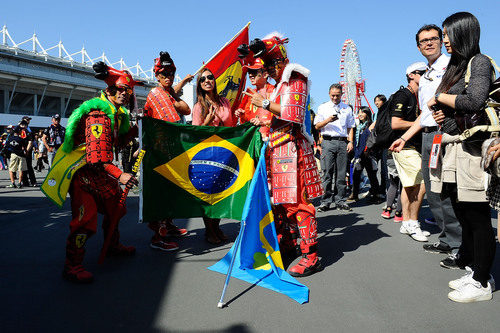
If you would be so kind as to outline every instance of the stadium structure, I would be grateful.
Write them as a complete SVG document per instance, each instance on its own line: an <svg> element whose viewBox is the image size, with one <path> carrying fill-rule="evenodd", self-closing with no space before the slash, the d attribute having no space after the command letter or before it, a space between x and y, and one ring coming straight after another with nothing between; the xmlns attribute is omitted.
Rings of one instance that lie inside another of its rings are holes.
<svg viewBox="0 0 500 333"><path fill-rule="evenodd" d="M60 114L62 118L62 125L65 126L67 119L73 110L84 101L98 95L105 86L104 82L95 79L92 64L98 61L102 61L115 68L122 70L127 70L136 78L145 82L145 87L135 87L139 107L144 106L149 90L157 84L152 69L144 71L138 63L132 67L127 66L123 58L116 62L110 62L105 53L96 58L91 58L83 46L80 51L69 54L61 41L52 47L44 48L35 33L27 40L17 43L12 38L5 25L1 31L2 42L0 46L0 129L10 124L16 125L25 114L32 117L30 127L47 127L51 122L52 115ZM183 88L183 98L192 109L194 102L195 89L191 83ZM179 81L178 75L174 80Z"/></svg>

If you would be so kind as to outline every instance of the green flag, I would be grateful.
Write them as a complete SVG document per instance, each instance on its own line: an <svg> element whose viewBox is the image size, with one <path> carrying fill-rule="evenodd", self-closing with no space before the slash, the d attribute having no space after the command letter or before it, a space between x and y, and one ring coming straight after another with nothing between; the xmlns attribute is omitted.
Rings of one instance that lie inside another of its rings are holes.
<svg viewBox="0 0 500 333"><path fill-rule="evenodd" d="M157 221L166 218L187 218L204 216L214 218L230 218L240 220L247 192L257 164L262 144L258 128L248 123L234 128L183 125L170 123L150 118L143 118L143 145L146 152L143 164L143 218L145 222Z"/></svg>

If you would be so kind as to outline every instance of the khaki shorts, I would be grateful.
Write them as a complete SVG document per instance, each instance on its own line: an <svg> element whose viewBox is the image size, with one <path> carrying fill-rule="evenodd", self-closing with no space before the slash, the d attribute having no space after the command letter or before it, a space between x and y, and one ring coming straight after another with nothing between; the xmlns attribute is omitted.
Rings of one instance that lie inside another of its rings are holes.
<svg viewBox="0 0 500 333"><path fill-rule="evenodd" d="M424 183L421 168L422 161L420 153L413 149L404 149L400 152L393 152L393 157L398 174L403 187L410 187Z"/></svg>
<svg viewBox="0 0 500 333"><path fill-rule="evenodd" d="M9 170L10 172L27 171L27 164L26 159L25 157L21 157L13 153L11 153L10 161L9 166Z"/></svg>

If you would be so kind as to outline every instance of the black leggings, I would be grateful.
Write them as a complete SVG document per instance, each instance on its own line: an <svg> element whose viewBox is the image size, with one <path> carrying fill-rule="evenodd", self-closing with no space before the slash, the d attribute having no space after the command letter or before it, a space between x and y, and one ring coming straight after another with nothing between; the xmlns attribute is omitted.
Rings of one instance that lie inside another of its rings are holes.
<svg viewBox="0 0 500 333"><path fill-rule="evenodd" d="M401 196L402 186L398 176L389 175L390 179L390 185L387 191L387 199L386 206L390 208L391 208L395 201L397 200L397 204L396 211L401 213L402 209Z"/></svg>
<svg viewBox="0 0 500 333"><path fill-rule="evenodd" d="M459 257L456 262L460 266L464 266L469 265L474 272L473 278L481 283L485 287L490 275L491 268L495 257L496 245L495 237L491 222L491 210L487 202L457 202L456 184L448 184L454 187L450 192L451 201L456 216L462 228L462 243L459 249Z"/></svg>

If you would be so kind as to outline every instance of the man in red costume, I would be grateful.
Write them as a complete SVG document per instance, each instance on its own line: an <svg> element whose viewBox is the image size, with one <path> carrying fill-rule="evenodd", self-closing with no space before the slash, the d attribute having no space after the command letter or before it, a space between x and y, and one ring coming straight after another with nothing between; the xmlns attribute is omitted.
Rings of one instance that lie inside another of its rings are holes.
<svg viewBox="0 0 500 333"><path fill-rule="evenodd" d="M273 115L270 111L257 107L251 103L251 100L247 94L244 94L239 106L235 112L235 116L239 117L241 124L249 121L256 125L261 127L260 131L264 138L268 138L270 131L269 129ZM247 93L252 93L257 92L265 98L269 98L275 87L267 81L268 75L264 68L264 61L260 58L253 58L253 63L244 66L247 70L250 83L256 87L253 89L247 88Z"/></svg>
<svg viewBox="0 0 500 333"><path fill-rule="evenodd" d="M86 241L97 231L97 213L104 214L103 225L105 239L108 233L113 232L107 254L109 256L130 256L135 254L135 248L131 246L124 246L119 241L118 222L114 230L109 230L111 225L125 215L126 207L119 204L122 192L120 183L130 187L138 184L137 180L133 175L123 172L113 164L113 148L125 143L133 136L137 136L137 128L130 128L130 122L129 111L122 106L131 100L134 86L142 83L134 81L130 73L113 69L100 62L93 66L96 73L96 78L104 80L108 86L99 97L87 101L74 111L69 119L64 142L62 147L63 153L70 153L78 148L84 147L82 165L79 169L75 164L74 173L69 190L71 199L72 219L70 223L70 233L67 239L66 248L66 259L63 272L63 277L73 282L80 283L89 283L93 281L93 275L84 269L82 263L84 258Z"/></svg>
<svg viewBox="0 0 500 333"><path fill-rule="evenodd" d="M160 52L160 57L155 59L154 72L159 83L157 87L153 88L147 97L147 101L144 108L144 116L153 118L169 122L178 123L182 122L181 115L189 115L191 111L188 105L184 101L179 98L178 94L184 84L188 83L193 77L189 75L177 85L173 88L173 82L175 77L176 67L168 52ZM176 251L179 247L177 243L168 241L166 236L184 236L189 232L185 229L179 228L173 224L173 219L165 219L165 220L154 222L150 222L148 226L154 233L150 245L151 248L165 251Z"/></svg>
<svg viewBox="0 0 500 333"><path fill-rule="evenodd" d="M313 140L304 130L304 119L307 114L306 105L308 90L308 78L310 71L298 64L290 64L284 45L289 40L273 35L262 40L258 39L253 40L249 47L255 56L264 60L268 74L278 83L269 99L265 99L258 93L252 94L252 104L267 110L277 116L272 121L269 141L271 166L272 192L274 204L281 204L286 211L287 218L298 227L301 240L300 245L302 257L298 264L289 269L290 274L297 277L308 276L322 269L317 253L317 222L315 216L315 208L309 200L322 195L323 191L316 163L314 159L312 147Z"/></svg>

